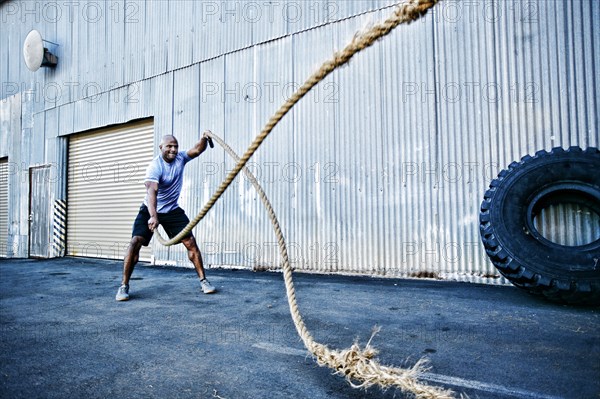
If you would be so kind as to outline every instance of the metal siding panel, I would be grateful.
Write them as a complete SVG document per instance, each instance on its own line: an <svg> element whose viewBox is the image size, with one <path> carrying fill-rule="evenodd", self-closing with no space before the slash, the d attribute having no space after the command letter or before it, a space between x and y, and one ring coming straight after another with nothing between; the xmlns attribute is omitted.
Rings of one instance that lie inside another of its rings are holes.
<svg viewBox="0 0 600 399"><path fill-rule="evenodd" d="M224 7L223 23L220 29L221 35L220 37L223 44L222 51L228 54L250 46L255 43L252 36L253 29L252 28L253 24L246 19L237 17L234 10L233 14L227 14L227 8L229 5L240 4L239 2L222 2L220 7Z"/></svg>
<svg viewBox="0 0 600 399"><path fill-rule="evenodd" d="M385 245L384 250L390 254L385 258L385 274L395 276L414 276L422 272L439 273L440 267L437 248L443 236L438 206L439 186L435 178L430 172L435 169L435 158L437 151L437 142L435 100L430 94L433 90L434 74L433 42L431 36L432 23L430 15L425 22L403 27L382 42L383 69L381 82L382 90L382 107L383 135L382 144L384 148L382 173L386 207L382 226L377 227L387 232L383 238Z"/></svg>
<svg viewBox="0 0 600 399"><path fill-rule="evenodd" d="M290 113L279 123L258 153L254 155L249 169L253 172L267 195L277 215L284 235L293 249L297 250L298 238L293 235L293 210L291 204L295 203L294 188L299 181L307 181L308 168L294 159L294 130L293 117ZM269 118L289 95L294 84L292 62L293 58L292 37L255 47L255 63L253 83L246 91L255 107L253 125L248 127L248 133L256 134L263 128ZM257 235L247 247L246 255L252 262L252 267L259 269L278 269L281 262L274 232L263 205L257 196ZM249 189L254 189L248 183ZM251 139L247 136L246 141Z"/></svg>
<svg viewBox="0 0 600 399"><path fill-rule="evenodd" d="M45 139L44 141L45 122L44 113L32 114L33 122L31 133L33 138L32 142L33 144L31 147L31 164L44 164L46 160L44 156L45 154Z"/></svg>
<svg viewBox="0 0 600 399"><path fill-rule="evenodd" d="M11 110L11 102L10 97L0 100L0 158L7 157L9 154L9 148L12 148L8 144L12 142L11 127L12 124L10 108Z"/></svg>
<svg viewBox="0 0 600 399"><path fill-rule="evenodd" d="M87 126L89 125L90 121L95 113L89 112L91 108L89 101L83 100L71 103L74 110L73 115L73 130L69 133L86 130Z"/></svg>
<svg viewBox="0 0 600 399"><path fill-rule="evenodd" d="M54 138L59 136L58 127L58 117L59 113L57 108L53 108L47 111L42 114L45 118L45 124L44 128L45 134L46 139Z"/></svg>
<svg viewBox="0 0 600 399"><path fill-rule="evenodd" d="M10 65L12 61L12 57L9 57L9 47L3 41L0 47L0 82L8 83L0 85L0 99L3 99L13 94L14 86L10 80L13 76L9 72ZM14 25L14 18L9 17L9 11L6 5L9 3L0 4L0 17L2 22L0 25L0 37L7 38ZM2 144L1 140L0 144Z"/></svg>
<svg viewBox="0 0 600 399"><path fill-rule="evenodd" d="M249 2L247 3L242 3L243 8L241 12L246 22L251 25L252 31L252 43L255 44L263 43L282 38L287 35L287 22L281 12L284 3L275 2L267 3Z"/></svg>
<svg viewBox="0 0 600 399"><path fill-rule="evenodd" d="M299 270L332 270L338 267L336 260L324 262L322 258L323 248L328 243L338 243L337 235L338 223L346 223L350 222L342 215L336 215L336 207L340 205L340 210L349 203L340 203L345 187L336 187L336 183L328 181L330 170L337 173L334 177L344 180L343 164L338 168L342 161L338 159L337 147L336 132L336 116L337 108L335 94L343 89L337 80L337 75L331 75L316 87L294 107L290 114L293 122L294 141L292 143L294 154L291 160L307 173L307 178L292 184L291 214L290 238L294 245L289 249L292 265ZM334 42L338 26L327 25L316 29L304 32L292 38L293 58L293 83L296 88L326 59L330 57L335 47Z"/></svg>
<svg viewBox="0 0 600 399"><path fill-rule="evenodd" d="M196 23L194 27L193 38L193 58L194 62L207 60L225 54L225 42L223 39L223 32L227 27L221 20L218 12L219 6L217 2L203 2L195 3L195 19ZM215 38L219 38L217 41Z"/></svg>
<svg viewBox="0 0 600 399"><path fill-rule="evenodd" d="M316 1L298 2L281 2L281 14L288 26L288 34L292 34L300 32L323 25L330 19L330 14L324 10L328 10L328 2L325 0L314 0Z"/></svg>
<svg viewBox="0 0 600 399"><path fill-rule="evenodd" d="M70 101L76 101L81 100L84 96L84 92L83 87L87 87L88 83L94 80L95 70L96 65L91 62L90 53L94 51L90 46L89 40L90 34L90 23L83 18L83 14L79 6L76 10L74 7L73 30L74 33L72 37L73 44L73 48L77 52L73 54L72 67L75 72L75 78L74 82L78 85L75 90L70 90Z"/></svg>
<svg viewBox="0 0 600 399"><path fill-rule="evenodd" d="M177 137L180 150L187 150L197 143L202 134L199 126L200 88L200 64L195 65L173 72L174 79L173 120L173 127L172 134ZM193 217L200 209L192 207L193 199L198 194L201 187L197 186L190 177L190 166L199 163L202 159L198 159L187 164L179 203L189 216ZM168 247L168 259L174 260L180 265L194 266L188 260L187 249L182 245ZM194 234L201 233L201 229L195 229Z"/></svg>
<svg viewBox="0 0 600 399"><path fill-rule="evenodd" d="M124 69L124 78L123 83L126 84L139 81L143 79L145 75L145 60L146 46L143 44L146 43L146 28L144 19L146 3L144 0L127 0L125 4L123 26L124 24L124 45L122 50L124 53L124 61L122 66Z"/></svg>
<svg viewBox="0 0 600 399"><path fill-rule="evenodd" d="M225 128L225 111L222 96L221 85L225 80L225 57L220 57L200 64L200 90L199 125L201 130L209 129L225 139L236 150L241 151L241 146L232 141ZM225 161L227 156L218 146L213 149L208 149L199 159L186 165L186 176L190 179L195 191L186 200L190 208L186 210L191 217L201 209L220 184L225 175ZM216 204L201 223L197 232L198 243L202 251L205 265L222 265L224 261L223 248L229 237L229 231L224 226L225 207L232 193L227 193Z"/></svg>
<svg viewBox="0 0 600 399"><path fill-rule="evenodd" d="M153 107L154 123L154 137L153 148L157 150L161 137L164 135L172 133L173 121L173 73L167 73L151 79L152 100L154 101ZM169 254L172 247L165 247L155 240L150 245L156 260L169 260ZM165 238L163 229L160 230Z"/></svg>
<svg viewBox="0 0 600 399"><path fill-rule="evenodd" d="M432 269L436 274L445 273L449 275L465 275L469 273L471 265L465 262L457 262L458 256L469 250L469 244L477 246L479 240L468 233L477 233L478 207L480 202L479 191L473 188L475 184L478 188L483 182L479 169L478 154L483 153L484 142L481 130L482 122L479 117L485 112L481 99L471 100L472 105L464 97L465 88L486 85L488 80L481 70L486 68L478 49L491 45L486 36L477 31L478 26L452 21L445 20L436 26L436 57L439 61L436 65L435 81L426 83L433 95L428 97L428 101L435 104L439 131L437 151L423 168L424 171L433 170L433 175L427 175L427 184L437 186L439 194L436 206L440 221L438 238L434 241L434 254L438 266ZM474 108L473 112L469 112L469 108ZM484 41L480 46L479 40Z"/></svg>
<svg viewBox="0 0 600 399"><path fill-rule="evenodd" d="M169 2L169 19L170 23L165 25L175 29L170 29L168 33L168 58L169 62L168 66L169 70L181 68L191 64L193 56L193 45L192 41L194 25L194 12L197 2L183 1L178 0Z"/></svg>
<svg viewBox="0 0 600 399"><path fill-rule="evenodd" d="M382 1L363 0L341 1L330 0L330 1L324 3L322 7L322 12L324 12L329 21L339 21L343 19L352 17L361 14L372 11L376 9L388 6L390 2ZM374 18L376 14L371 14L370 22L375 22Z"/></svg>
<svg viewBox="0 0 600 399"><path fill-rule="evenodd" d="M59 135L66 135L70 134L75 130L73 129L74 123L74 103L68 103L58 108L59 116Z"/></svg>
<svg viewBox="0 0 600 399"><path fill-rule="evenodd" d="M200 64L196 64L192 66L178 70L173 73L174 79L173 122L173 129L172 133L178 138L179 142L180 148L189 148L195 144L201 135L199 131L199 118L198 113L200 106Z"/></svg>
<svg viewBox="0 0 600 399"><path fill-rule="evenodd" d="M128 121L152 116L151 112L153 99L152 96L152 83L148 80L143 80L129 84L125 89L125 96L122 100L123 104L126 109L125 118Z"/></svg>
<svg viewBox="0 0 600 399"><path fill-rule="evenodd" d="M338 191L341 197L339 220L344 224L340 236L341 250L340 269L354 273L375 273L384 266L378 256L384 252L377 234L381 223L377 201L378 194L377 190L380 168L378 164L381 158L374 153L382 137L379 115L380 99L380 68L376 65L380 49L376 44L353 59L351 67L338 70L335 75L340 94L336 124L340 137L337 143L339 158L337 162L341 184ZM342 49L351 40L353 35L373 15L364 15L340 22L337 27L335 48Z"/></svg>
<svg viewBox="0 0 600 399"><path fill-rule="evenodd" d="M65 89L69 87L70 82L79 82L74 75L75 60L73 57L73 41L71 41L73 25L65 23L57 23L55 27L55 34L53 39L48 39L60 44L56 49L56 55L59 59L58 65L51 71L43 71L48 75L46 81L46 89L51 90L57 87L61 96L54 101L49 97L45 97L45 109L68 103L70 96L69 91Z"/></svg>
<svg viewBox="0 0 600 399"><path fill-rule="evenodd" d="M164 1L152 1L146 3L145 25L146 39L144 42L146 47L145 58L145 66L146 64L145 74L146 78L152 77L163 73L167 71L168 59L168 33L171 27L163 22L169 18L169 9L170 2Z"/></svg>
<svg viewBox="0 0 600 399"><path fill-rule="evenodd" d="M551 206L542 209L539 215L534 219L534 223L540 234L551 241L561 245L572 246L586 245L600 239L600 216L590 208L575 204L563 204Z"/></svg>
<svg viewBox="0 0 600 399"><path fill-rule="evenodd" d="M15 83L17 84L19 92L26 89L22 86L26 85L25 81L23 78L25 75L25 71L29 72L26 67L21 57L18 56L22 54L22 45L21 41L22 31L22 25L19 21L9 31L7 36L2 38L4 45L8 48L9 60L15 59L21 62L10 62L7 69L9 77L8 82ZM7 95L12 95L16 94L13 90Z"/></svg>
<svg viewBox="0 0 600 399"><path fill-rule="evenodd" d="M44 90L52 85L56 82L56 78L61 76L64 72L66 68L70 63L68 57L64 57L63 53L64 49L63 43L58 36L58 21L60 21L58 4L48 7L44 14L43 23L38 27L33 27L42 29L41 34L44 39L57 44L45 43L49 49L59 60L58 66L51 68L43 68L34 75L40 75L40 81ZM36 112L40 112L48 107L47 101L42 97L36 107ZM64 86L61 90L68 90Z"/></svg>
<svg viewBox="0 0 600 399"><path fill-rule="evenodd" d="M226 55L224 62L225 72L223 84L221 88L224 111L224 123L225 139L237 152L243 152L254 136L251 127L253 126L255 105L246 97L246 90L254 81L254 51L243 51ZM253 189L249 182L240 174L230 187L230 192L224 198L224 213L223 228L227 233L224 239L221 254L223 264L248 267L252 266L245 254L246 245L258 239L258 207L257 198ZM229 159L225 159L225 170L229 171L235 163Z"/></svg>
<svg viewBox="0 0 600 399"><path fill-rule="evenodd" d="M166 134L171 134L173 125L173 73L167 73L152 79L152 90L154 103L153 105L153 109L156 137L159 138ZM156 147L158 144L158 139L155 143Z"/></svg>
<svg viewBox="0 0 600 399"><path fill-rule="evenodd" d="M23 147L21 138L22 132L22 95L19 93L6 99L9 105L6 105L9 114L3 116L10 120L9 129L9 145L10 149L9 156L9 168L15 168L9 171L8 182L9 188L8 209L9 213L8 226L8 246L7 251L9 257L28 257L28 225L27 227L29 186L27 176L27 169L21 166L26 164L28 155Z"/></svg>
<svg viewBox="0 0 600 399"><path fill-rule="evenodd" d="M97 5L100 15L96 17L90 12L87 25L87 36L86 40L87 46L87 56L85 60L80 60L80 62L85 62L87 69L87 76L81 87L82 94L82 98L87 98L98 94L104 92L110 88L110 84L107 81L108 77L107 64L107 54L110 50L107 41L108 36L107 31L108 21L111 17L109 12L106 8L106 4L92 3Z"/></svg>
<svg viewBox="0 0 600 399"><path fill-rule="evenodd" d="M32 156L33 144L35 140L33 136L33 91L29 90L26 90L21 93L21 132L15 139L19 140L20 159L25 168L32 164Z"/></svg>
<svg viewBox="0 0 600 399"><path fill-rule="evenodd" d="M127 107L125 102L127 98L128 94L128 86L123 86L109 92L108 103L108 114L110 117L110 122L114 124L115 123L122 123L127 121L126 110L127 112Z"/></svg>
<svg viewBox="0 0 600 399"><path fill-rule="evenodd" d="M118 3L113 3L110 10L118 16L107 19L107 37L106 37L108 48L105 54L107 66L107 80L108 88L104 89L109 91L109 88L118 87L122 86L125 82L125 73L127 60L125 56L125 45L126 41L125 30L125 24L122 16L125 11L126 3L122 3L124 8L117 8Z"/></svg>
<svg viewBox="0 0 600 399"><path fill-rule="evenodd" d="M69 145L69 179L67 200L67 255L117 259L121 259L131 237L131 227L136 214L145 194L143 179L146 167L153 157L153 124L146 122L123 126L70 136ZM121 148L127 148L127 159L115 160L113 147L118 144ZM142 249L141 259L149 259L151 254L149 250Z"/></svg>

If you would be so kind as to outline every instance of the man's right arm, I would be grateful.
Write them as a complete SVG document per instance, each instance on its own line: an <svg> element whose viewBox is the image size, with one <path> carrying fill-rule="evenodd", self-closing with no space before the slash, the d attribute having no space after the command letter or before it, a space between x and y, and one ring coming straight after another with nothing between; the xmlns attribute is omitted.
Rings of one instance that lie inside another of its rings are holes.
<svg viewBox="0 0 600 399"><path fill-rule="evenodd" d="M148 222L148 226L151 231L153 231L157 228L159 224L157 216L157 200L158 182L146 181L145 184L147 192L148 210L150 214L150 218Z"/></svg>

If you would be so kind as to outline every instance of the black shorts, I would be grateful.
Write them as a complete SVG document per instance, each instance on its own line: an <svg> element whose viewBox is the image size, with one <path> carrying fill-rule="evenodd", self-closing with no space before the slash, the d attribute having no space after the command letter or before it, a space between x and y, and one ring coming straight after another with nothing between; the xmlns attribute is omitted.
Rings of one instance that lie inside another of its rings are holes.
<svg viewBox="0 0 600 399"><path fill-rule="evenodd" d="M179 207L166 213L157 213L158 221L170 238L175 236L184 229L184 227L190 222L183 209L179 208ZM132 236L139 236L145 238L144 246L148 245L154 233L148 228L148 223L150 216L148 209L143 203L133 224ZM192 236L191 232L183 237L186 238Z"/></svg>

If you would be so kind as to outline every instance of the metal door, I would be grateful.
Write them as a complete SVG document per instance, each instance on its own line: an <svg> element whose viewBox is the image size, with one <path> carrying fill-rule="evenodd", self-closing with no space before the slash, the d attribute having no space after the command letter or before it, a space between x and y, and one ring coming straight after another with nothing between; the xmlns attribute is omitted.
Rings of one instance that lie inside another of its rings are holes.
<svg viewBox="0 0 600 399"><path fill-rule="evenodd" d="M50 166L32 167L29 174L30 181L29 216L29 257L45 258L49 258L52 246L52 218L51 183Z"/></svg>

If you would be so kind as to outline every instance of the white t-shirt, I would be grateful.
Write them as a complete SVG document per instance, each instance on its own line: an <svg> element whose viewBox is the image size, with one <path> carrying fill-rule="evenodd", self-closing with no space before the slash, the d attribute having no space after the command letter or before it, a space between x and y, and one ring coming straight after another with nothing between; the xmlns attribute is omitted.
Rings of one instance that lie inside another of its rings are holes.
<svg viewBox="0 0 600 399"><path fill-rule="evenodd" d="M144 181L154 182L158 183L157 201L157 213L166 213L178 207L178 201L181 191L183 183L183 173L185 164L191 160L186 151L179 151L175 159L170 163L166 162L160 154L151 161L147 168ZM148 197L147 193L143 203L148 207Z"/></svg>

